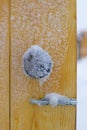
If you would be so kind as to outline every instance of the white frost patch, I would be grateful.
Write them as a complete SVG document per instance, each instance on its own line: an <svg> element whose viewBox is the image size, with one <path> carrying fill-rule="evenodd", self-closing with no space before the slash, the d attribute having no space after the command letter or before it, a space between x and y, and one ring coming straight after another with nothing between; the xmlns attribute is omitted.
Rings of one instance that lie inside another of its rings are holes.
<svg viewBox="0 0 87 130"><path fill-rule="evenodd" d="M13 16L11 16L11 20L14 20L16 18Z"/></svg>
<svg viewBox="0 0 87 130"><path fill-rule="evenodd" d="M59 100L61 96L61 95L54 93L50 93L45 95L45 99L49 100L50 105L55 106L57 106Z"/></svg>
<svg viewBox="0 0 87 130"><path fill-rule="evenodd" d="M52 71L52 67L53 65L52 60L49 54L47 53L49 52L47 52L40 47L36 45L34 45L26 51L23 56L23 66L24 70L28 76L30 76L32 78L38 79L40 84L42 84L47 80L49 76Z"/></svg>
<svg viewBox="0 0 87 130"><path fill-rule="evenodd" d="M47 76L43 78L39 79L39 82L40 86L43 86L44 82L46 82L49 78L51 72L52 72L52 68L51 71Z"/></svg>
<svg viewBox="0 0 87 130"><path fill-rule="evenodd" d="M76 100L75 99L71 99L65 96L55 93L49 93L48 95L47 93L44 99L48 100L50 105L55 106L59 105L59 104L63 105L61 104L70 105L68 104L72 105L75 105L76 104Z"/></svg>

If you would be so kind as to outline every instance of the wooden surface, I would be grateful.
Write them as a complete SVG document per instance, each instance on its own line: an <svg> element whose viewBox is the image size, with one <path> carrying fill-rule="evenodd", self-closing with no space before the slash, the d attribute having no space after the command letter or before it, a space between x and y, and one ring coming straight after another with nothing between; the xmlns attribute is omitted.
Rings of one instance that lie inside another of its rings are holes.
<svg viewBox="0 0 87 130"><path fill-rule="evenodd" d="M9 130L9 0L0 0L0 130Z"/></svg>
<svg viewBox="0 0 87 130"><path fill-rule="evenodd" d="M11 109L11 130L75 130L76 118L76 106L60 106L53 108L49 106L40 107L29 103L29 99L34 98L41 98L47 93L51 92L55 92L66 95L66 96L76 98L76 17L75 0L38 0L11 0L11 58L10 74L11 80L10 78L11 92L11 103L10 101ZM22 57L24 53L31 45L38 45L48 51L51 56L53 60L53 69L48 81L42 86L39 85L38 81L30 78L25 75L23 71L22 64Z"/></svg>

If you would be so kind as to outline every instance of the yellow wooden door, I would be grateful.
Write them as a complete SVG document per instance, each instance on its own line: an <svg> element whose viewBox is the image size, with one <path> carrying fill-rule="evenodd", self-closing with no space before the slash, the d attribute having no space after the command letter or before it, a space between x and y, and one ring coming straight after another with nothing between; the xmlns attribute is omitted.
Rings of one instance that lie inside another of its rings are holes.
<svg viewBox="0 0 87 130"><path fill-rule="evenodd" d="M9 0L0 0L0 130L9 130Z"/></svg>
<svg viewBox="0 0 87 130"><path fill-rule="evenodd" d="M10 13L9 31L10 30L9 36L10 56L10 70L7 74L11 76L6 75L6 77L11 77L8 79L10 82L8 88L10 85L10 129L13 130L75 130L76 118L76 106L59 106L55 107L47 106L42 107L30 104L29 101L32 98L41 98L47 93L54 92L62 94L71 97L76 98L76 9L75 4L76 6L75 0L19 0L11 0L9 9ZM51 55L53 62L53 69L49 79L45 82L43 86L40 86L38 81L30 78L25 75L23 71L22 64L22 57L24 53L27 49L31 47L31 45L38 45L45 49ZM9 48L7 48L8 53ZM6 54L5 57L6 59ZM8 68L9 71L9 66Z"/></svg>

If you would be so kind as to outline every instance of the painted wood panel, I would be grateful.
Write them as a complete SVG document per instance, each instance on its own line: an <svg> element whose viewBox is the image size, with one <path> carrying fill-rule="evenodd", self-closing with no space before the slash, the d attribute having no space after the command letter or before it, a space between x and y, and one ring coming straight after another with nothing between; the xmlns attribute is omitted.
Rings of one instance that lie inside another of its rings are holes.
<svg viewBox="0 0 87 130"><path fill-rule="evenodd" d="M20 0L12 0L11 3L11 69L10 73L11 77L11 103L10 101L11 107L11 130L67 130L75 130L76 118L76 106L58 106L54 108L49 106L40 107L35 105L31 105L28 101L32 98L42 98L46 93L53 92L59 93L67 96L75 98L76 96L76 5L75 0ZM53 69L49 79L45 82L43 86L40 86L38 81L30 78L25 75L23 71L22 64L22 57L24 53L32 45L38 45L45 49L51 55L53 62Z"/></svg>
<svg viewBox="0 0 87 130"><path fill-rule="evenodd" d="M9 130L9 0L0 0L0 130Z"/></svg>

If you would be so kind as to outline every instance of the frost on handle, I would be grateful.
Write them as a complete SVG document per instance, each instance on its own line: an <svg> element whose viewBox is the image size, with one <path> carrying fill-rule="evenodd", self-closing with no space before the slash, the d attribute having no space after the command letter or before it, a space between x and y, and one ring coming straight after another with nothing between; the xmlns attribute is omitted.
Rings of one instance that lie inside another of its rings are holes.
<svg viewBox="0 0 87 130"><path fill-rule="evenodd" d="M40 99L41 100L32 99L29 101L33 104L42 105L49 105L53 106L62 105L76 105L77 103L77 101L75 99L71 98L69 98L65 96L55 93L48 93L50 94L46 94L44 98Z"/></svg>
<svg viewBox="0 0 87 130"><path fill-rule="evenodd" d="M47 51L46 51L40 47L36 45L34 45L26 51L23 56L23 67L26 74L32 78L38 79L39 80L48 78L48 77L50 74L52 70L52 60L50 56Z"/></svg>

